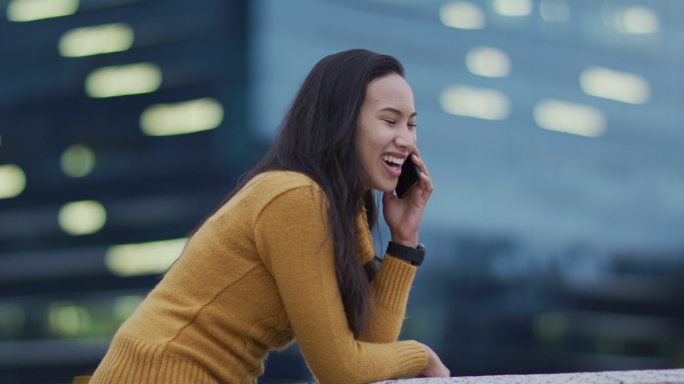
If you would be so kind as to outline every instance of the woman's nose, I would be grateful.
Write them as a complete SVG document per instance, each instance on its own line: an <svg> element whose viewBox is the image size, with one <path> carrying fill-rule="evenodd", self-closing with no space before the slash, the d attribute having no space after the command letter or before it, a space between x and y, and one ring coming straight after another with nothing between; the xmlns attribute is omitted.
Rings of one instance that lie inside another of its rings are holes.
<svg viewBox="0 0 684 384"><path fill-rule="evenodd" d="M413 151L416 143L415 135L412 134L408 129L404 129L395 136L395 144L409 153Z"/></svg>

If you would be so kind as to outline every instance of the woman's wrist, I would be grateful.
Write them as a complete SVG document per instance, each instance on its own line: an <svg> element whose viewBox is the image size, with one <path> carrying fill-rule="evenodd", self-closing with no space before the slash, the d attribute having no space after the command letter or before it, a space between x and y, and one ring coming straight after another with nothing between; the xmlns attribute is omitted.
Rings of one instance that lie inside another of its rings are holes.
<svg viewBox="0 0 684 384"><path fill-rule="evenodd" d="M410 246L406 246L401 244L390 241L387 248L387 254L394 257L405 261L414 266L420 266L424 260L425 254L425 248L419 243L414 247Z"/></svg>
<svg viewBox="0 0 684 384"><path fill-rule="evenodd" d="M409 247L415 248L419 245L418 236L412 237L391 236L391 240L392 242L403 245Z"/></svg>

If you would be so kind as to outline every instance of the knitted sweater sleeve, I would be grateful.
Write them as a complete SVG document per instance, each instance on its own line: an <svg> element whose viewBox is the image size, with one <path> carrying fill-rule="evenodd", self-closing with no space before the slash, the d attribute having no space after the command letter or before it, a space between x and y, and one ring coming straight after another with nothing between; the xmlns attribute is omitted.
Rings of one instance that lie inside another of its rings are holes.
<svg viewBox="0 0 684 384"><path fill-rule="evenodd" d="M409 292L417 267L386 254L378 272L372 283L372 297L368 333L361 340L378 343L388 343L397 341L404 321Z"/></svg>
<svg viewBox="0 0 684 384"><path fill-rule="evenodd" d="M321 383L362 383L416 375L427 365L427 352L418 342L410 340L387 343L373 343L356 340L348 326L336 278L332 244L332 237L327 220L323 192L315 186L302 186L287 191L274 198L261 212L255 224L255 242L260 255L275 280L289 320L308 366Z"/></svg>

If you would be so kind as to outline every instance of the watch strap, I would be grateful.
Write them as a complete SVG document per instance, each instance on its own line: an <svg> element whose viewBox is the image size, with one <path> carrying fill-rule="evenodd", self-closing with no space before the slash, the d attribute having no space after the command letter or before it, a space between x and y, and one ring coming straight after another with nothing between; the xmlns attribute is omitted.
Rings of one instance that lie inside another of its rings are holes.
<svg viewBox="0 0 684 384"><path fill-rule="evenodd" d="M416 248L410 247L390 241L387 247L387 254L394 257L405 261L415 266L420 266L424 260L425 254L425 250L424 246L420 242Z"/></svg>

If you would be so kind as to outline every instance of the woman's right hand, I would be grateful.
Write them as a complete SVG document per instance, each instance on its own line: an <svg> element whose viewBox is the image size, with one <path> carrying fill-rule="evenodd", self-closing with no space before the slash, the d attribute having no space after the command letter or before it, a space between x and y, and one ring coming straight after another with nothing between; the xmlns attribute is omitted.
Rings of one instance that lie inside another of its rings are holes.
<svg viewBox="0 0 684 384"><path fill-rule="evenodd" d="M418 376L427 377L449 377L450 373L449 369L443 364L438 356L431 348L424 344L422 344L426 350L428 355L428 359L426 367L421 372Z"/></svg>

